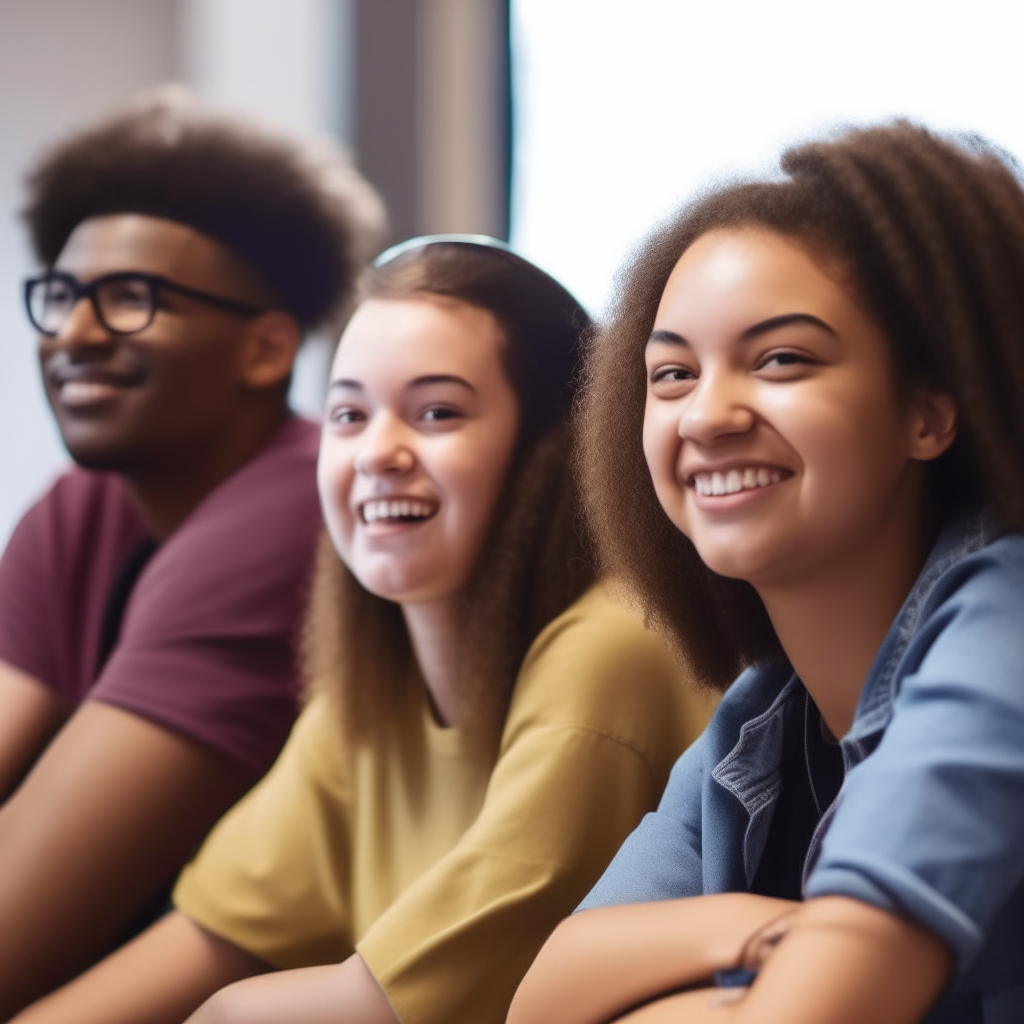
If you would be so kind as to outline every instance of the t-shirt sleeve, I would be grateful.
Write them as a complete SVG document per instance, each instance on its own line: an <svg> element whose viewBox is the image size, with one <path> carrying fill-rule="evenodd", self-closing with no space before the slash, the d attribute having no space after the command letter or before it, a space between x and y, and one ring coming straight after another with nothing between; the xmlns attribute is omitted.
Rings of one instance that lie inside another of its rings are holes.
<svg viewBox="0 0 1024 1024"><path fill-rule="evenodd" d="M642 815L657 802L671 762L707 717L689 698L676 666L660 642L629 616L591 606L538 641L522 670L500 752L478 817L454 849L417 880L371 927L357 946L403 1024L502 1024L516 987L549 933L577 904Z"/></svg>
<svg viewBox="0 0 1024 1024"><path fill-rule="evenodd" d="M48 686L71 708L79 704L95 681L105 607L112 586L123 561L145 535L141 519L127 500L121 481L113 475L74 468L62 475L17 525L0 560L0 658Z"/></svg>
<svg viewBox="0 0 1024 1024"><path fill-rule="evenodd" d="M961 564L961 579L953 594L933 608L906 656L908 662L889 725L876 751L850 771L835 814L806 887L807 896L845 895L915 920L944 939L955 952L960 968L967 967L1008 899L1024 879L1024 627L1024 540L1006 538Z"/></svg>
<svg viewBox="0 0 1024 1024"><path fill-rule="evenodd" d="M214 828L195 859L183 870L172 897L176 907L199 925L281 969L338 962L352 953L350 878L349 792L337 731L330 719L335 709L321 696L304 709L273 768Z"/></svg>
<svg viewBox="0 0 1024 1024"><path fill-rule="evenodd" d="M141 575L124 614L120 640L89 696L171 728L226 756L258 776L266 770L278 752L295 717L297 705L296 642L320 524L314 465L315 445L307 452L273 452L255 460L215 491L161 547Z"/></svg>
<svg viewBox="0 0 1024 1024"><path fill-rule="evenodd" d="M48 495L29 510L15 527L0 561L0 660L8 663L54 689L59 687L58 646L50 628L54 623L53 602L48 592L54 583L47 539L47 505L53 501Z"/></svg>

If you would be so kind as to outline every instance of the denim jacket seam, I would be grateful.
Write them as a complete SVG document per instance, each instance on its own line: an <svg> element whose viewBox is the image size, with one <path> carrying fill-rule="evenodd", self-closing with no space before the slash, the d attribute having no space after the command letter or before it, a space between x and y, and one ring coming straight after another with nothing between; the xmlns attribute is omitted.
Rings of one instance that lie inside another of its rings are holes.
<svg viewBox="0 0 1024 1024"><path fill-rule="evenodd" d="M772 786L771 773L760 773L756 784L750 781L752 766L744 762L744 755L752 737L756 735L765 724L784 713L785 706L792 697L796 689L802 685L794 672L766 710L742 724L737 741L730 751L712 770L712 779L736 797L750 816L772 801L777 794L777 786Z"/></svg>

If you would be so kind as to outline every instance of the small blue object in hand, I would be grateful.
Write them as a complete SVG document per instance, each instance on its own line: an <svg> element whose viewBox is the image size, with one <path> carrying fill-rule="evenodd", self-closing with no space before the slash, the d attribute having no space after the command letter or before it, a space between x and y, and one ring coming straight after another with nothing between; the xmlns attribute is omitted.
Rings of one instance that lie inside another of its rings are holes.
<svg viewBox="0 0 1024 1024"><path fill-rule="evenodd" d="M733 969L721 970L714 972L714 980L716 987L723 988L749 987L757 977L758 971L740 968Z"/></svg>

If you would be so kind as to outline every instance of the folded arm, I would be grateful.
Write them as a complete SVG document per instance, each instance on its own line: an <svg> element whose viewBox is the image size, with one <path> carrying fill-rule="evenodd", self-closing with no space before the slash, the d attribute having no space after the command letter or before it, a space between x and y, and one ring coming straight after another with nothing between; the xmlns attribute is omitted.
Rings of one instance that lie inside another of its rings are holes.
<svg viewBox="0 0 1024 1024"><path fill-rule="evenodd" d="M750 989L736 1001L724 1002L710 985L714 970L738 966L749 939L778 916L773 910L792 911L793 905L740 893L661 903L609 908L575 916L555 933L521 986L509 1016L509 1024L596 1024L613 1019L623 1024L852 1024L916 1024L950 978L951 956L946 946L931 933L877 908L843 897L822 897L798 906L781 941L771 949Z"/></svg>
<svg viewBox="0 0 1024 1024"><path fill-rule="evenodd" d="M864 1024L916 1024L941 992L951 973L951 956L944 944L929 932L870 905L843 897L825 897L809 901L794 919L788 934L771 954L748 992L737 1001L718 1006L717 992L706 988L664 998L617 1019L619 1024Z"/></svg>
<svg viewBox="0 0 1024 1024"><path fill-rule="evenodd" d="M195 742L134 715L94 702L80 708L51 742L16 791L0 809L0 1020L66 980L110 947L124 927L161 885L171 880L213 822L243 792L249 780L243 771Z"/></svg>
<svg viewBox="0 0 1024 1024"><path fill-rule="evenodd" d="M749 936L799 905L786 901L740 893L725 894L585 910L565 920L548 940L522 982L511 1005L507 1024L599 1024L654 996L707 980L716 970L736 966Z"/></svg>

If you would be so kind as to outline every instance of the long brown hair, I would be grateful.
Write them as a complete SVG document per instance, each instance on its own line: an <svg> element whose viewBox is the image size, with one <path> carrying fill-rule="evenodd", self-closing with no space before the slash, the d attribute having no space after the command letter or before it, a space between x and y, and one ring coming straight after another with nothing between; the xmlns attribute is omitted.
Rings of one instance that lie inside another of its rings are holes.
<svg viewBox="0 0 1024 1024"><path fill-rule="evenodd" d="M372 267L361 290L364 298L433 294L457 299L491 312L503 331L505 367L520 402L520 430L499 511L473 579L464 595L465 623L461 676L470 707L469 719L473 733L492 751L500 732L514 680L527 649L540 630L578 596L593 579L570 463L568 413L575 396L579 338L590 321L574 298L558 283L530 263L497 244L460 240L427 240L402 246L399 254ZM408 684L414 666L410 642L399 606L366 591L341 561L327 537L321 541L304 644L307 684L339 698L350 735L367 739L385 722L400 687Z"/></svg>
<svg viewBox="0 0 1024 1024"><path fill-rule="evenodd" d="M899 384L929 383L951 394L959 411L959 436L951 449L927 469L926 515L937 526L965 504L985 504L1007 528L1024 529L1024 192L1006 157L976 138L949 140L903 121L793 148L782 157L785 179L728 186L702 197L648 237L622 277L611 322L590 345L579 417L579 464L587 512L602 566L615 574L652 623L667 635L698 677L711 687L724 688L748 663L782 654L764 607L750 584L715 575L703 564L689 540L673 526L656 499L641 441L646 391L644 352L667 279L683 252L704 233L717 228L761 226L796 239L827 262L840 267L851 288L882 329L890 344Z"/></svg>

